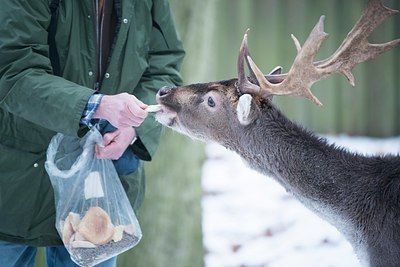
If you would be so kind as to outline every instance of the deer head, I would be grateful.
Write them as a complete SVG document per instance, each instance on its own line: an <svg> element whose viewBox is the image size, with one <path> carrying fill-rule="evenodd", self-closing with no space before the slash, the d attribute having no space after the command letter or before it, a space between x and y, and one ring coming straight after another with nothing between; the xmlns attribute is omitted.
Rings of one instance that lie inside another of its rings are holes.
<svg viewBox="0 0 400 267"><path fill-rule="evenodd" d="M371 0L361 17L336 51L329 58L315 62L314 58L323 42L328 36L324 31L324 16L321 17L303 45L292 35L295 46L298 52L288 73L282 74L279 66L268 75L264 75L254 62L249 52L247 43L248 31L244 35L238 58L238 78L229 80L209 83L195 84L175 88L165 87L160 89L157 96L157 102L163 106L163 111L159 112L156 117L163 124L192 137L204 140L212 140L222 143L231 138L238 129L248 126L260 118L261 113L265 114L276 109L271 102L273 95L292 95L305 97L321 107L322 103L312 94L310 89L313 83L336 73L342 73L354 87L355 81L351 71L358 64L373 58L399 45L400 39L382 44L370 44L367 39L370 34L382 21L398 12L383 6L379 0ZM249 78L245 72L244 62L246 62L250 72Z"/></svg>

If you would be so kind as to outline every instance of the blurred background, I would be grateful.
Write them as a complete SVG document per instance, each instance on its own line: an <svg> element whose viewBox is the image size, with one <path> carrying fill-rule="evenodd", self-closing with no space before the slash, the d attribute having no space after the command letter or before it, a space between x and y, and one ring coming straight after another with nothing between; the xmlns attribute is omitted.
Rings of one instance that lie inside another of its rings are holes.
<svg viewBox="0 0 400 267"><path fill-rule="evenodd" d="M244 33L249 27L249 45L252 56L259 67L266 73L278 65L282 66L285 72L289 70L296 54L296 49L290 37L292 33L303 43L321 15L326 15L325 30L329 35L317 55L317 59L326 58L335 51L360 16L367 0L205 0L169 0L176 20L176 24L187 52L182 72L185 84L215 81L237 77L236 63L239 47ZM138 215L143 231L143 238L137 247L118 257L118 266L153 267L204 267L204 256L207 252L203 245L201 200L203 195L201 179L201 171L205 159L204 144L192 140L166 129L158 153L153 162L146 164L147 180L146 199ZM312 87L312 91L325 106L319 108L307 100L295 97L275 97L275 101L288 117L297 122L318 133L331 135L342 134L378 137L400 136L400 49L397 48L355 68L353 72L356 79L356 88L351 87L344 76L336 75L319 82ZM400 15L386 20L371 36L370 42L384 42L400 37ZM400 10L400 0L383 1L389 7ZM39 254L37 266L42 266L42 255Z"/></svg>

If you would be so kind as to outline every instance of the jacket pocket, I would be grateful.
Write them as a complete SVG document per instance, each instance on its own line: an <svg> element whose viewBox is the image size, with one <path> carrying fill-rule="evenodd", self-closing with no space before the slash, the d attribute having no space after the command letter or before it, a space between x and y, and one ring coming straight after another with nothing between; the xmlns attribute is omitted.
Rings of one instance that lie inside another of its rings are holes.
<svg viewBox="0 0 400 267"><path fill-rule="evenodd" d="M38 226L42 223L54 213L54 204L52 187L44 168L45 156L45 151L38 153L33 153L25 152L0 144L0 212L1 216L0 225L0 233L17 238L29 239L34 238L31 233L36 232Z"/></svg>

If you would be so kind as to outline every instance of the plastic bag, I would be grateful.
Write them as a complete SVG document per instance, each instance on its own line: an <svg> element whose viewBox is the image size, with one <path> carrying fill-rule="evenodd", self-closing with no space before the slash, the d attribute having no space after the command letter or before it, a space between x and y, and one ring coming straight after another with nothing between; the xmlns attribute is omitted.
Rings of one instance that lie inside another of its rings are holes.
<svg viewBox="0 0 400 267"><path fill-rule="evenodd" d="M102 136L94 126L83 138L70 137L59 133L54 136L49 145L45 167L49 175L54 190L56 206L56 228L73 261L82 266L92 266L117 255L135 246L140 240L142 236L140 226L120 181L114 166L111 160L97 159L95 152L95 145L102 143Z"/></svg>

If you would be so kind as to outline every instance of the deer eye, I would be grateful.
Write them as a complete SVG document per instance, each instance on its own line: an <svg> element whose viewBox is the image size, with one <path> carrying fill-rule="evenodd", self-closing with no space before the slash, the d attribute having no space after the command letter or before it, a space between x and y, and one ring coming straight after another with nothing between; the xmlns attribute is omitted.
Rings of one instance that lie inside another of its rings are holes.
<svg viewBox="0 0 400 267"><path fill-rule="evenodd" d="M208 105L208 106L213 107L215 107L215 103L212 97L208 97L208 103L207 101Z"/></svg>

